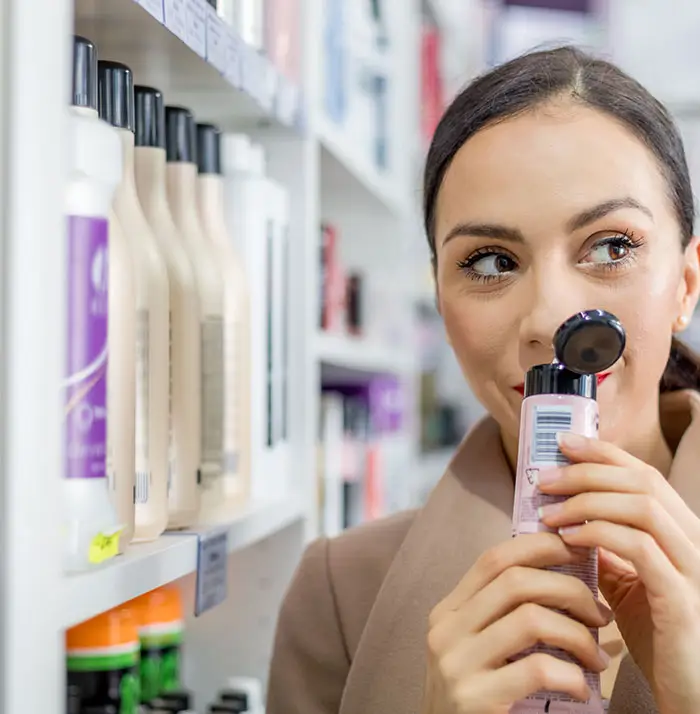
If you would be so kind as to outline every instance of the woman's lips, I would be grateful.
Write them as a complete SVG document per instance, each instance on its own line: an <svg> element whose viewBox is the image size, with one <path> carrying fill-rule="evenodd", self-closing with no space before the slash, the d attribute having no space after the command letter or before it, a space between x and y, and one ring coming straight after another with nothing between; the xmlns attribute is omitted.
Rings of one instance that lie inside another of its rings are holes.
<svg viewBox="0 0 700 714"><path fill-rule="evenodd" d="M604 372L596 375L597 377L597 385L599 386L610 376L611 372ZM513 388L522 396L524 396L525 385L522 383Z"/></svg>

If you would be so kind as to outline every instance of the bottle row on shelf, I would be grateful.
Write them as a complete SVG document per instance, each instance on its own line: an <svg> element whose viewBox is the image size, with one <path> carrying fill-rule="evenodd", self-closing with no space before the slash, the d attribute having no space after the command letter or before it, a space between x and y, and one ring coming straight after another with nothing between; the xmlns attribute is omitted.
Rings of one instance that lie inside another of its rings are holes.
<svg viewBox="0 0 700 714"><path fill-rule="evenodd" d="M372 377L367 383L354 385L325 383L321 401L317 455L317 493L318 517L322 534L332 536L345 529L382 516L393 509L395 495L391 493L394 480L393 473L396 463L393 438L400 434L405 425L407 404L405 386L399 378L385 375ZM406 449L401 447L398 451L401 458L405 457Z"/></svg>
<svg viewBox="0 0 700 714"><path fill-rule="evenodd" d="M301 14L296 0L135 0L147 11L193 51L207 61L232 85L250 96L267 112L285 125L299 127L303 122L303 102L299 88L301 83L300 28Z"/></svg>
<svg viewBox="0 0 700 714"><path fill-rule="evenodd" d="M185 637L185 622L180 590L176 585L168 585L154 590L67 630L65 638L67 686L67 714L197 714L192 708L193 695L185 686L182 663L182 653ZM206 711L210 714L263 714L261 683L256 679L232 677L213 698Z"/></svg>
<svg viewBox="0 0 700 714"><path fill-rule="evenodd" d="M135 85L128 65L99 61L94 43L75 36L73 94L70 115L71 170L66 193L67 237L67 279L66 371L63 386L65 433L66 570L84 570L124 551L130 542L154 540L165 530L225 521L249 499L282 495L287 483L287 266L289 210L286 190L266 176L263 150L244 135L224 135L212 124L199 124L185 107L167 106L159 89Z"/></svg>

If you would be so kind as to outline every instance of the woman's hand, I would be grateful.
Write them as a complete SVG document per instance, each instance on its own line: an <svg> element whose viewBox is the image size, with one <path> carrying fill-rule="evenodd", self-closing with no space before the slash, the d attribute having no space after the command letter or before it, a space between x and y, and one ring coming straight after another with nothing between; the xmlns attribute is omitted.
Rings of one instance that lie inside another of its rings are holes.
<svg viewBox="0 0 700 714"><path fill-rule="evenodd" d="M572 497L562 503L541 509L540 516L544 524L557 529L565 542L574 547L599 547L599 580L601 591L613 609L617 625L631 654L649 682L661 714L697 714L700 710L700 677L697 670L700 650L700 521L660 473L612 444L566 434L560 436L561 449L575 464L560 469L539 472L539 488L544 493Z"/></svg>
<svg viewBox="0 0 700 714"><path fill-rule="evenodd" d="M507 661L539 642L564 649L589 669L602 672L609 661L586 627L602 627L610 621L611 613L597 601L585 584L575 577L541 569L546 567L569 564L583 560L589 554L570 549L557 534L543 533L523 535L494 547L482 555L454 590L431 612L428 639L428 659L423 714L506 714L513 703L543 689L561 691L585 702L592 696L578 665L544 654L532 654L511 664ZM570 616L556 612L552 608L566 611Z"/></svg>

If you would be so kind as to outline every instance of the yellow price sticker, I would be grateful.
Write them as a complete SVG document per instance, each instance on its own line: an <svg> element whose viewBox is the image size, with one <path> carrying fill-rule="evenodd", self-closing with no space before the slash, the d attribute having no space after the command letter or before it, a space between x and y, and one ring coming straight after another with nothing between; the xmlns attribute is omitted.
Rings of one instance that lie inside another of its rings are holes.
<svg viewBox="0 0 700 714"><path fill-rule="evenodd" d="M116 556L119 551L119 539L122 531L121 529L111 534L107 534L99 533L94 537L90 543L89 553L88 558L90 563L95 564L99 564Z"/></svg>

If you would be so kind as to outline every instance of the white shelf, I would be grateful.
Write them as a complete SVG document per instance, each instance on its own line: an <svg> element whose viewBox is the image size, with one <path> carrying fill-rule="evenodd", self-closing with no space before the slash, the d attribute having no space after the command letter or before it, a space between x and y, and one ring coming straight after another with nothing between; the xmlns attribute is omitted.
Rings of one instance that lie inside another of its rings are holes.
<svg viewBox="0 0 700 714"><path fill-rule="evenodd" d="M148 83L164 91L168 102L175 101L193 106L198 116L221 123L224 127L231 126L231 117L235 117L237 122L264 119L295 130L303 128L303 99L299 88L284 77L264 55L245 43L237 33L219 17L206 0L75 0L75 21L77 31L96 43L100 58L121 61L133 68L136 83Z"/></svg>
<svg viewBox="0 0 700 714"><path fill-rule="evenodd" d="M321 333L317 337L317 359L321 364L334 368L333 372L327 371L327 375L342 377L344 373L394 374L401 375L410 373L415 370L415 361L403 350L371 341L365 338Z"/></svg>
<svg viewBox="0 0 700 714"><path fill-rule="evenodd" d="M195 532L165 534L154 542L131 545L123 556L119 556L97 570L65 577L61 612L64 627L69 627L156 588L185 576L197 568L197 538ZM244 509L226 525L228 530L228 545L231 552L243 549L278 532L303 518L303 510L298 499L289 498L252 504ZM206 532L199 528L197 532Z"/></svg>
<svg viewBox="0 0 700 714"><path fill-rule="evenodd" d="M321 165L321 176L324 184L328 183L347 192L348 183L353 181L368 200L377 202L387 211L395 216L403 218L409 215L410 205L407 200L402 200L400 188L392 181L391 174L380 171L357 145L357 141L339 126L336 125L329 119L319 112L315 128L322 148Z"/></svg>

